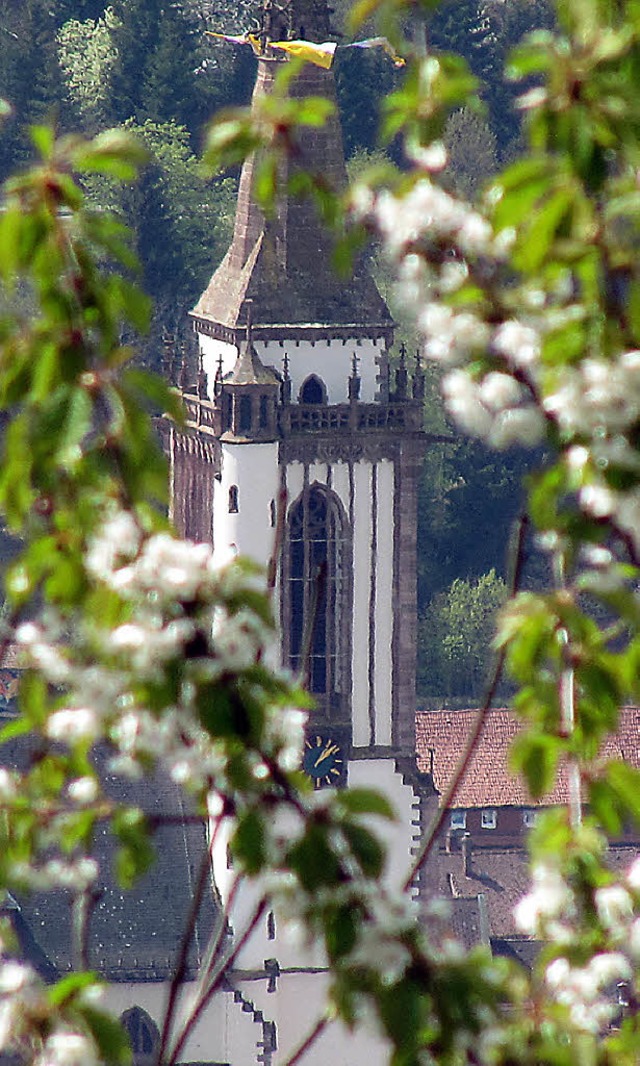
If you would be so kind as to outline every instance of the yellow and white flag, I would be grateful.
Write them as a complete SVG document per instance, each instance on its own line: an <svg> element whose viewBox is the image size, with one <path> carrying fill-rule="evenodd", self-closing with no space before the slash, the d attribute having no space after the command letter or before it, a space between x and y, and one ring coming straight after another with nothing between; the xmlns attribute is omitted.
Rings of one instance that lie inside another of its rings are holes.
<svg viewBox="0 0 640 1066"><path fill-rule="evenodd" d="M245 45L250 45L254 53L259 56L262 54L261 44L259 38L252 34L247 33L240 35L232 35L209 31L205 31L205 34L217 39L230 43Z"/></svg>
<svg viewBox="0 0 640 1066"><path fill-rule="evenodd" d="M336 42L315 43L302 40L293 40L289 41L269 42L271 48L278 49L292 55L303 59L325 69L331 68L337 46Z"/></svg>
<svg viewBox="0 0 640 1066"><path fill-rule="evenodd" d="M395 66L400 67L405 66L405 61L395 50L389 41L386 37L381 36L353 42L343 47L351 48L370 49L381 48L393 61Z"/></svg>
<svg viewBox="0 0 640 1066"><path fill-rule="evenodd" d="M392 60L395 66L400 67L405 66L405 61L395 50L386 37L376 37L338 46L337 42L317 43L298 39L287 41L276 41L268 42L271 48L287 53L328 70L332 67L336 51L349 48L370 49L382 49ZM250 45L257 56L264 55L260 39L253 34L233 35L204 31L210 36L230 43Z"/></svg>

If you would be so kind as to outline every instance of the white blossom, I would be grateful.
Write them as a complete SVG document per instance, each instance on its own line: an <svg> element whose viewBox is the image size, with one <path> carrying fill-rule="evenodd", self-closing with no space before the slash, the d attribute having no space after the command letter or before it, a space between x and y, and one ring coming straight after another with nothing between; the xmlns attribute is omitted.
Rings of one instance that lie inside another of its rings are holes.
<svg viewBox="0 0 640 1066"><path fill-rule="evenodd" d="M101 732L101 724L100 717L94 708L85 706L86 707L65 708L54 712L46 722L46 733L50 739L73 744L82 741L88 741L92 742L97 739Z"/></svg>
<svg viewBox="0 0 640 1066"><path fill-rule="evenodd" d="M36 1060L37 1066L97 1066L98 1060L95 1044L90 1038L83 1034L58 1029L48 1036L41 1054Z"/></svg>
<svg viewBox="0 0 640 1066"><path fill-rule="evenodd" d="M81 806L93 803L96 799L98 795L98 787L97 782L93 777L87 776L76 779L70 782L67 788L67 792L70 799L75 803Z"/></svg>
<svg viewBox="0 0 640 1066"><path fill-rule="evenodd" d="M118 563L135 557L140 545L141 534L139 527L134 518L129 512L121 510L105 521L99 532L92 541L87 552L86 563L88 570L96 577L102 580L109 580Z"/></svg>
<svg viewBox="0 0 640 1066"><path fill-rule="evenodd" d="M613 884L597 889L595 893L595 902L598 915L602 924L609 933L615 936L624 934L630 923L633 916L633 902L629 893L622 885Z"/></svg>
<svg viewBox="0 0 640 1066"><path fill-rule="evenodd" d="M511 366L527 371L536 367L540 357L540 337L535 329L516 320L509 320L501 325L495 332L492 339L492 347L495 352L505 358Z"/></svg>
<svg viewBox="0 0 640 1066"><path fill-rule="evenodd" d="M562 934L561 938L565 939L564 935L568 929L567 923L573 919L575 912L575 905L572 891L556 865L538 862L533 865L531 874L532 884L530 892L519 901L514 910L515 924L520 931L527 934L544 937L551 929Z"/></svg>
<svg viewBox="0 0 640 1066"><path fill-rule="evenodd" d="M558 957L546 967L545 982L553 998L568 1008L571 1020L576 1027L587 1032L596 1033L609 1023L616 1007L607 991L614 983L631 979L632 971L627 957L622 952L607 952L594 955L584 967L573 967L565 957Z"/></svg>

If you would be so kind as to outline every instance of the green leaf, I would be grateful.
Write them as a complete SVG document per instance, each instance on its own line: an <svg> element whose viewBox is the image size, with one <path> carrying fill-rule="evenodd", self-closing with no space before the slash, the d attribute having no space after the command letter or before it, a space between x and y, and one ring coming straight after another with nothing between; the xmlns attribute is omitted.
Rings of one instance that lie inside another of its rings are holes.
<svg viewBox="0 0 640 1066"><path fill-rule="evenodd" d="M263 870L267 861L267 854L265 843L267 836L262 815L257 809L251 809L242 815L238 820L237 827L231 842L231 850L248 874L255 875Z"/></svg>
<svg viewBox="0 0 640 1066"><path fill-rule="evenodd" d="M149 159L149 152L137 137L129 131L120 127L103 131L90 142L82 147L76 152L74 162L78 171L99 173L124 181L135 181L141 167Z"/></svg>
<svg viewBox="0 0 640 1066"><path fill-rule="evenodd" d="M337 804L348 813L355 814L374 815L392 821L397 821L397 815L392 805L385 795L373 789L359 788L350 788L339 793L336 799Z"/></svg>
<svg viewBox="0 0 640 1066"><path fill-rule="evenodd" d="M526 733L518 736L513 743L509 760L512 771L523 773L529 792L533 798L540 798L551 791L555 783L558 762L562 751L562 746L558 738L543 734L532 734Z"/></svg>
<svg viewBox="0 0 640 1066"><path fill-rule="evenodd" d="M109 1014L84 1004L79 1007L79 1012L95 1041L102 1061L110 1066L131 1066L132 1058L131 1048L128 1036L120 1023Z"/></svg>
<svg viewBox="0 0 640 1066"><path fill-rule="evenodd" d="M80 973L75 973L63 978L51 987L47 989L47 997L51 1005L55 1007L63 1007L67 1002L76 998L77 994L85 989L94 985L97 979L95 974L90 972L84 972Z"/></svg>
<svg viewBox="0 0 640 1066"><path fill-rule="evenodd" d="M378 878L383 871L385 860L385 850L378 838L369 830L362 826L351 823L345 823L342 827L342 832L348 843L352 853L359 865L364 875L371 878Z"/></svg>

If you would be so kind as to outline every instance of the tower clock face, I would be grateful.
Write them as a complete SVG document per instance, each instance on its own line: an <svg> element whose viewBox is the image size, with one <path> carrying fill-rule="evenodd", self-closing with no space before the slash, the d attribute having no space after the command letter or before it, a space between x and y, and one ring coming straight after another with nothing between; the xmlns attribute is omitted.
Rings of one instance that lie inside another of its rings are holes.
<svg viewBox="0 0 640 1066"><path fill-rule="evenodd" d="M306 739L302 765L304 772L308 775L316 789L344 784L346 771L345 752L342 744L329 734L313 732Z"/></svg>

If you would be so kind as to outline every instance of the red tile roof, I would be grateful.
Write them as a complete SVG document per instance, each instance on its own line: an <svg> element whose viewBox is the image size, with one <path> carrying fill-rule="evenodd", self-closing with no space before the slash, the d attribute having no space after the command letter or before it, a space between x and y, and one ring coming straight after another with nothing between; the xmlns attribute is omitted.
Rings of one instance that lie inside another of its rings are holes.
<svg viewBox="0 0 640 1066"><path fill-rule="evenodd" d="M539 801L531 798L522 779L514 777L508 770L509 749L520 728L519 719L508 709L492 709L486 716L483 730L465 775L458 788L452 807L462 808L508 806L542 806L567 803L566 771L560 770L554 789ZM416 717L417 762L420 769L427 772L431 769L433 752L433 774L436 787L441 794L445 792L454 775L468 736L474 725L478 710L418 711ZM601 754L604 759L621 758L634 767L640 767L640 708L626 708L621 711L618 731L604 743Z"/></svg>

